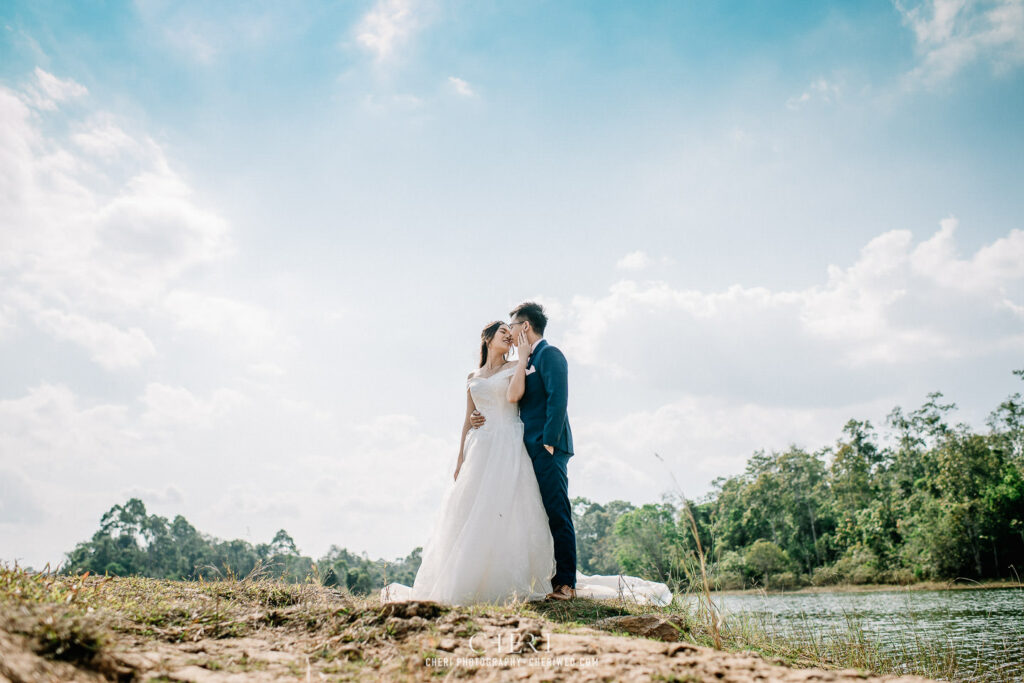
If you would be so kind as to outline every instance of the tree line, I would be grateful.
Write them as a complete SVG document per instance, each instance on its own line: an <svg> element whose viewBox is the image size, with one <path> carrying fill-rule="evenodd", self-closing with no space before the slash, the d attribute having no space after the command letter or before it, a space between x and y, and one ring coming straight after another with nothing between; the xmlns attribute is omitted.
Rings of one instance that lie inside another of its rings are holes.
<svg viewBox="0 0 1024 683"><path fill-rule="evenodd" d="M365 553L357 554L333 545L325 555L316 561L300 553L293 538L283 529L277 532L271 542L254 544L240 539L225 541L199 531L180 514L171 521L156 514L148 514L143 501L133 497L122 505L115 505L102 516L99 528L89 541L80 543L68 554L61 573L78 574L87 571L115 576L141 576L176 580L242 578L252 575L292 582L301 582L312 579L329 586L343 587L354 593L367 594L394 580L411 585L420 563L421 548L417 548L407 557L390 561L370 559Z"/></svg>
<svg viewBox="0 0 1024 683"><path fill-rule="evenodd" d="M740 475L715 479L712 492L699 501L686 500L679 491L666 494L661 503L636 506L623 500L600 504L581 497L573 500L579 570L589 574L631 574L666 582L677 591L695 582L698 563L693 531L696 527L714 587L725 589L755 587L781 588L844 583L910 583L923 580L1013 578L1024 564L1024 399L1016 392L990 414L984 434L949 420L955 406L933 392L922 406L909 412L897 407L887 416L883 440L869 421L849 420L835 444L812 452L794 446L782 452L755 452ZM103 514L98 532L69 553L62 571L179 579L242 577L255 572L288 581L314 580L361 594L371 593L392 580L411 585L420 563L422 548L395 560L372 559L334 545L318 561L301 554L291 536L282 528L269 543L252 544L243 540L224 541L199 532L180 514L172 520L148 514L141 499L133 498ZM1024 380L1024 369L1013 373Z"/></svg>
<svg viewBox="0 0 1024 683"><path fill-rule="evenodd" d="M917 410L893 409L886 418L886 446L870 421L848 420L835 444L813 452L794 447L782 452L757 452L748 460L744 473L715 480L713 491L701 501L685 501L680 494L666 496L663 503L635 507L619 500L603 506L580 498L575 503L581 572L590 573L629 573L656 578L678 588L694 581L697 564L691 516L708 559L712 583L722 589L813 585L883 583L906 584L924 580L1018 578L1024 563L1024 401L1018 392L1007 398L988 416L986 432L977 434L967 425L949 423L954 406L936 392ZM1024 369L1013 373L1024 380Z"/></svg>

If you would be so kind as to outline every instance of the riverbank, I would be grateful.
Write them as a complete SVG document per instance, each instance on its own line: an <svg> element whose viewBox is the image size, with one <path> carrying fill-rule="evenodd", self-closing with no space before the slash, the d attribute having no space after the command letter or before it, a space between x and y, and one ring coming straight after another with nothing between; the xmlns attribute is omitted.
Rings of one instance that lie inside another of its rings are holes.
<svg viewBox="0 0 1024 683"><path fill-rule="evenodd" d="M1006 580L990 580L981 582L969 580L938 582L932 581L909 584L840 584L824 586L809 586L785 589L757 588L738 590L713 591L712 596L779 594L849 593L866 592L899 591L965 590L979 590L999 588L1024 588L1024 583Z"/></svg>
<svg viewBox="0 0 1024 683"><path fill-rule="evenodd" d="M695 612L682 609L644 607L617 602L579 599L568 603L521 603L509 606L446 607L430 603L400 603L381 606L375 598L360 598L315 584L284 584L268 581L185 582L138 578L60 577L0 569L0 681L214 681L373 680L427 681L449 676L482 680L597 680L758 681L893 681L923 683L929 679L914 676L874 677L855 669L840 669L807 649L780 650L781 656L758 650L758 641L743 642L740 632L724 633L723 651L704 646L714 634Z"/></svg>

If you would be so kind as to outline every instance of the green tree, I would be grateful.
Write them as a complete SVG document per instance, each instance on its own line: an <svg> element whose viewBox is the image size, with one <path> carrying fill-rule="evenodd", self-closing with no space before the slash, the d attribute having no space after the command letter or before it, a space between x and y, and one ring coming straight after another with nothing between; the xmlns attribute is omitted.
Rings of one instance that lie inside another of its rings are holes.
<svg viewBox="0 0 1024 683"><path fill-rule="evenodd" d="M790 560L786 553L774 543L763 539L757 541L748 548L744 554L744 562L756 575L762 577L764 586L770 586L770 576L789 570Z"/></svg>
<svg viewBox="0 0 1024 683"><path fill-rule="evenodd" d="M603 505L591 501L585 498L578 497L572 500L573 519L576 533L577 561L580 571L589 574L613 575L623 573L615 552L615 537L613 533L616 522L622 515L636 508L628 502L616 500Z"/></svg>
<svg viewBox="0 0 1024 683"><path fill-rule="evenodd" d="M681 530L676 523L676 510L670 503L647 504L623 514L617 519L614 528L616 540L616 557L624 572L641 577L677 584L681 582L685 574L682 563L685 545Z"/></svg>
<svg viewBox="0 0 1024 683"><path fill-rule="evenodd" d="M1024 399L1019 392L1015 393L1002 402L998 408L990 414L987 421L993 437L1006 452L1009 459L1017 465L1019 469L1024 470ZM1024 369L1013 370L1014 375L1024 381Z"/></svg>

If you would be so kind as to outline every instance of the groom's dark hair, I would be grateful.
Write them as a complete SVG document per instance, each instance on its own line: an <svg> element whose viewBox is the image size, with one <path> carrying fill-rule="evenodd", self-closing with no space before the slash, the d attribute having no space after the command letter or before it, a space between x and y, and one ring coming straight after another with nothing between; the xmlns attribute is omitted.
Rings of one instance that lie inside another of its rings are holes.
<svg viewBox="0 0 1024 683"><path fill-rule="evenodd" d="M533 302L523 302L510 312L510 316L514 322L516 318L522 318L528 321L531 327L538 335L543 336L548 319L541 304Z"/></svg>

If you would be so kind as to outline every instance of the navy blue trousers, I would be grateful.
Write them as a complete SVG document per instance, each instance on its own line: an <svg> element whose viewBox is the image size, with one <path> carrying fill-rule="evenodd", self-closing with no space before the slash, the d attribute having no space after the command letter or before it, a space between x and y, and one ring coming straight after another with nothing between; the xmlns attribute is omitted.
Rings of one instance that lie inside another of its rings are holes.
<svg viewBox="0 0 1024 683"><path fill-rule="evenodd" d="M541 446L530 445L527 449L530 454L545 509L547 513L554 544L554 552L556 564L556 573L552 580L553 586L565 585L576 587L576 550L575 533L568 490L567 463L570 456L557 450L551 455Z"/></svg>

